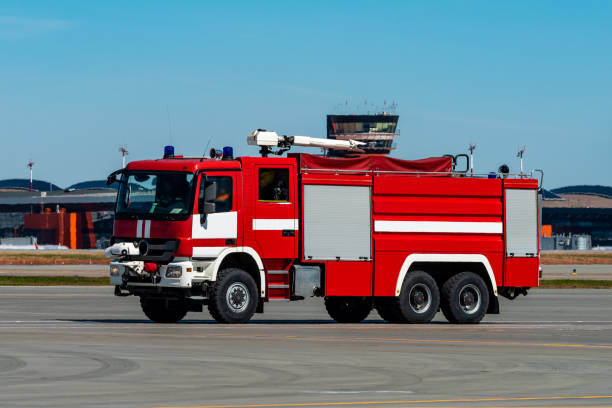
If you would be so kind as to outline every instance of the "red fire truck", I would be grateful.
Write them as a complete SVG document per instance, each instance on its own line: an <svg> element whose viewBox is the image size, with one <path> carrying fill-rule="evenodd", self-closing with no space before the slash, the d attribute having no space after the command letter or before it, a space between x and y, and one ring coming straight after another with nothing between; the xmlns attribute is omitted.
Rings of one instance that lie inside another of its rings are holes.
<svg viewBox="0 0 612 408"><path fill-rule="evenodd" d="M109 176L108 183L119 182L113 238L106 255L115 258L110 264L110 281L117 296L138 295L145 315L155 322L178 322L190 311L202 311L205 304L218 323L245 323L269 301L294 301L313 296L323 297L328 314L338 322L361 322L375 308L383 319L395 323L428 323L440 309L451 323L477 323L488 313L499 313L498 294L512 299L539 284L538 205L538 180L527 176L496 173L480 176L456 170L457 157L449 156L410 161L375 155L359 155L337 158L300 153L274 158L295 145L359 151L359 142L284 136L260 130L249 135L248 144L261 146L262 157L232 157L231 149L226 147L222 158L175 156L172 147L167 147L163 159L136 161Z"/></svg>

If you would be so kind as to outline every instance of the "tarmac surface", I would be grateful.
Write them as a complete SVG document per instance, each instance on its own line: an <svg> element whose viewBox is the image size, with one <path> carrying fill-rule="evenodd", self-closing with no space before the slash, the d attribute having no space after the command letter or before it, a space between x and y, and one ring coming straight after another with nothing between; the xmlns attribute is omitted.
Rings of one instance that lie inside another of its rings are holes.
<svg viewBox="0 0 612 408"><path fill-rule="evenodd" d="M374 311L364 324L336 324L328 318L321 299L266 305L266 314L256 316L250 325L221 325L213 322L208 313L189 313L186 320L177 324L153 324L140 311L137 297L115 298L110 287L0 287L0 407L232 407L236 408L275 407L401 407L612 406L612 290L532 290L528 296L511 301L501 300L501 315L488 315L480 325L450 325L439 314L430 325L396 325L384 323Z"/></svg>
<svg viewBox="0 0 612 408"><path fill-rule="evenodd" d="M108 276L108 265L92 264L86 264L84 265L0 265L0 276L71 276L94 277L104 277ZM542 265L543 269L543 279L581 279L612 280L612 264L559 264L557 265ZM575 275L571 274L575 271Z"/></svg>
<svg viewBox="0 0 612 408"><path fill-rule="evenodd" d="M542 279L546 280L557 279L602 280L612 280L612 264L557 264L555 265L542 265L543 271L543 275Z"/></svg>

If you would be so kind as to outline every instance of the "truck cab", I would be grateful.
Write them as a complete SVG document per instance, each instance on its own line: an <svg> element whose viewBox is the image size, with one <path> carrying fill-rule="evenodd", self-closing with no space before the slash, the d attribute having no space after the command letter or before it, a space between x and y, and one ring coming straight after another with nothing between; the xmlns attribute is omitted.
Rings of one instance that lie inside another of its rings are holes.
<svg viewBox="0 0 612 408"><path fill-rule="evenodd" d="M178 156L129 163L126 168L112 175L111 180L119 182L113 238L106 255L117 258L110 263L111 284L115 285L117 295L136 295L141 297L141 302L147 316L157 321L172 320L190 310L197 311L210 301L212 284L218 280L220 271L231 269L245 281L232 287L235 309L249 315L255 310L263 311L263 300L277 299L289 300L288 269L298 254L297 230L298 226L297 206L296 161L290 158L248 158L218 160L207 158L190 159ZM212 314L221 321L231 321L229 310L221 309ZM266 285L266 270L277 278L279 283Z"/></svg>

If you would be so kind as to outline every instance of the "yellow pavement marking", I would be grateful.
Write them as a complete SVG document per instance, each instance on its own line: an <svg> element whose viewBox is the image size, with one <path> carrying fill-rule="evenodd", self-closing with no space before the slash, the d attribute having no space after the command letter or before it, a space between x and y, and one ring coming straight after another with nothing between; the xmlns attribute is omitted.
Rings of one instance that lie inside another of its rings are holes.
<svg viewBox="0 0 612 408"><path fill-rule="evenodd" d="M550 406L552 405L540 406L510 405L501 405L493 406L479 405L474 408L612 408L612 406L599 406L601 405L593 406L572 405L558 406ZM422 406L410 405L412 406L392 407L385 407L388 408L433 408L431 406ZM434 408L464 408L460 406L441 406L437 405Z"/></svg>
<svg viewBox="0 0 612 408"><path fill-rule="evenodd" d="M443 403L502 402L527 401L569 400L604 399L612 399L612 394L605 396L568 396L546 397L521 397L499 398L450 399L422 400L386 401L353 401L331 402L284 403L256 404L203 405L193 406L161 406L156 408L255 408L278 407L306 407L329 406L362 405L371 405L412 404L436 404ZM400 408L398 407L388 407L391 408Z"/></svg>

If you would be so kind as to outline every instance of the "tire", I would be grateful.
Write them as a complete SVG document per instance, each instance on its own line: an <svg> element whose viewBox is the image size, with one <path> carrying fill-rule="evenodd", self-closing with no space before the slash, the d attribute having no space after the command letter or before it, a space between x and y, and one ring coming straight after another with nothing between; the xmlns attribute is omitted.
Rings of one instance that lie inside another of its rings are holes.
<svg viewBox="0 0 612 408"><path fill-rule="evenodd" d="M429 323L438 311L440 303L440 292L436 282L431 275L423 271L413 271L407 274L402 285L401 291L394 304L395 309L395 313L399 313L403 317L407 323Z"/></svg>
<svg viewBox="0 0 612 408"><path fill-rule="evenodd" d="M449 278L444 284L442 288L442 302L441 306L443 314L450 323L467 324L478 324L484 317L488 308L489 300L489 293L487 285L480 276L472 272L463 272Z"/></svg>
<svg viewBox="0 0 612 408"><path fill-rule="evenodd" d="M407 323L407 321L401 313L398 306L393 304L398 302L396 298L383 298L378 300L375 307L381 318L385 320L390 323Z"/></svg>
<svg viewBox="0 0 612 408"><path fill-rule="evenodd" d="M175 323L183 319L187 313L187 308L179 303L178 301L168 301L164 299L154 299L141 297L140 301L143 312L149 319L157 323Z"/></svg>
<svg viewBox="0 0 612 408"><path fill-rule="evenodd" d="M215 320L220 323L245 323L249 321L255 312L258 302L258 289L254 280L248 273L241 269L235 268L229 268L219 271L218 275L211 292L208 307L210 313Z"/></svg>
<svg viewBox="0 0 612 408"><path fill-rule="evenodd" d="M440 291L433 277L424 271L412 271L407 274L402 285L400 295L392 298L383 299L377 309L382 318L391 323L427 323L431 321L437 312L440 304Z"/></svg>
<svg viewBox="0 0 612 408"><path fill-rule="evenodd" d="M370 298L358 297L325 297L325 307L330 317L340 323L358 323L367 318L372 309L372 302Z"/></svg>

